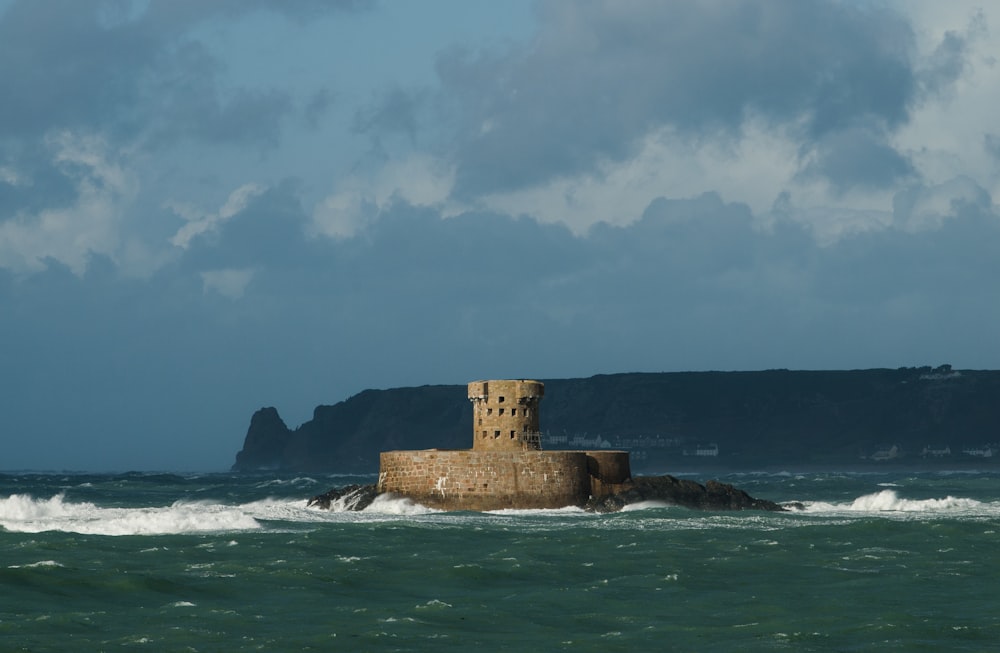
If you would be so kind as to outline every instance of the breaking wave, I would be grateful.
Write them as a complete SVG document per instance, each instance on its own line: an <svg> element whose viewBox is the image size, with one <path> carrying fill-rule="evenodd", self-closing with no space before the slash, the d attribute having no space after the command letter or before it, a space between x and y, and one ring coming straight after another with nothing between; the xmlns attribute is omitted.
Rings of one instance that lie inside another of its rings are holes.
<svg viewBox="0 0 1000 653"><path fill-rule="evenodd" d="M803 502L802 507L803 512L816 513L946 513L966 514L973 513L1000 513L1000 506L971 499L948 496L944 498L918 499L901 498L895 490L886 489L875 493L861 496L848 503Z"/></svg>
<svg viewBox="0 0 1000 653"><path fill-rule="evenodd" d="M545 508L523 509L517 509L509 508L487 511L487 514L498 515L511 515L515 516L519 515L532 516L546 515L563 516L570 514L577 514L584 515L588 514L581 508L574 506L568 506L560 508Z"/></svg>
<svg viewBox="0 0 1000 653"><path fill-rule="evenodd" d="M426 515L438 512L403 497L381 494L364 511L308 508L304 499L266 499L235 505L206 502L178 501L164 507L102 507L90 502L69 500L61 493L47 499L37 498L27 494L16 494L0 499L0 529L10 532L35 533L58 531L92 535L150 535L259 530L269 526L264 522L285 523L318 523L343 520L383 519L387 517Z"/></svg>
<svg viewBox="0 0 1000 653"><path fill-rule="evenodd" d="M298 487L316 485L318 481L310 477L303 476L290 479L271 479L261 482L256 485L257 488L263 488L287 486Z"/></svg>
<svg viewBox="0 0 1000 653"><path fill-rule="evenodd" d="M373 501L363 512L387 515L416 515L436 513L441 511L432 509L415 502L411 499L390 494L379 494Z"/></svg>
<svg viewBox="0 0 1000 653"><path fill-rule="evenodd" d="M11 532L37 533L48 531L59 531L100 535L149 535L257 529L261 527L258 521L237 507L214 504L176 502L168 507L134 508L103 508L88 502L68 502L62 493L47 499L37 499L29 495L16 494L0 500L0 527Z"/></svg>

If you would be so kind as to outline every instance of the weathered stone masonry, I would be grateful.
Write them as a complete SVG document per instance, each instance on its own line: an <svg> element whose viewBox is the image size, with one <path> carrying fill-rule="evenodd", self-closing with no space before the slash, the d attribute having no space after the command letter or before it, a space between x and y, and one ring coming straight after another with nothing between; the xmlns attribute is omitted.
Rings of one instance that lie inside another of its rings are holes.
<svg viewBox="0 0 1000 653"><path fill-rule="evenodd" d="M591 497L613 493L630 480L628 452L622 451L542 451L540 444L538 405L544 393L543 383L527 380L475 381L468 385L468 395L473 404L473 450L446 450L394 451L381 453L378 491L401 494L430 507L448 510L491 510L507 508L554 508L583 504Z"/></svg>
<svg viewBox="0 0 1000 653"><path fill-rule="evenodd" d="M481 451L541 450L538 403L544 394L544 384L535 381L515 380L499 381L476 381L468 384L468 396L473 405L473 449Z"/></svg>

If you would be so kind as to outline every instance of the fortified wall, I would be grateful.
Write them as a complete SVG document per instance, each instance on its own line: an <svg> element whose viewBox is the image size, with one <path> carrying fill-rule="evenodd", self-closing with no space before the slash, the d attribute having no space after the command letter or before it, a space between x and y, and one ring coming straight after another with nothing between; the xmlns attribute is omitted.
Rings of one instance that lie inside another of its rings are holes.
<svg viewBox="0 0 1000 653"><path fill-rule="evenodd" d="M380 470L377 491L404 495L426 506L447 510L492 510L508 508L556 508L585 504L591 496L598 497L621 490L631 480L628 451L542 451L539 425L539 404L544 394L544 384L530 380L491 380L468 383L468 396L473 405L472 450L446 450L393 451L380 453Z"/></svg>

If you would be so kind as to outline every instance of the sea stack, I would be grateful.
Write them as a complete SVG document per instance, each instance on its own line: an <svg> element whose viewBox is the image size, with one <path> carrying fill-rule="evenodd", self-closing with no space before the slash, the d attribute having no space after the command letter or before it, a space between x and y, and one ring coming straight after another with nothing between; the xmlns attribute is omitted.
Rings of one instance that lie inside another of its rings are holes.
<svg viewBox="0 0 1000 653"><path fill-rule="evenodd" d="M544 395L544 384L533 380L489 380L468 383L468 398L473 403L472 448L459 450L435 449L381 452L377 492L402 495L429 507L445 510L541 509L584 505L593 498L619 493L632 486L628 451L542 451L539 424L539 404Z"/></svg>

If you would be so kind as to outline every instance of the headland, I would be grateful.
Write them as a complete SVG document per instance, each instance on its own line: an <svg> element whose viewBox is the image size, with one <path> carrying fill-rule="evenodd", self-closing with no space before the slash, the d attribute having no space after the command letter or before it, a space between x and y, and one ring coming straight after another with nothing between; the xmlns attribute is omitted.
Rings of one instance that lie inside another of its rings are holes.
<svg viewBox="0 0 1000 653"><path fill-rule="evenodd" d="M741 471L815 469L846 470L995 468L1000 462L1000 371L924 367L821 371L774 370L734 372L615 373L584 378L542 379L547 396L539 425L543 450L629 450L631 472L643 474L681 473L724 474ZM232 469L375 474L383 451L468 448L473 408L465 384L369 389L333 404L316 406L311 419L290 429L274 408L262 408L254 414Z"/></svg>

